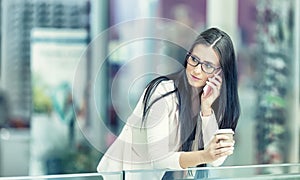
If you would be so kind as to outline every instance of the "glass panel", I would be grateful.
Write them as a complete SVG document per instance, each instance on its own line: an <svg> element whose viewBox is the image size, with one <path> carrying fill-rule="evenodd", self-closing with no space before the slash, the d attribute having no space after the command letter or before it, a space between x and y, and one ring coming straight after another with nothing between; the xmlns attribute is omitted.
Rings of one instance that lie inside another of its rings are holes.
<svg viewBox="0 0 300 180"><path fill-rule="evenodd" d="M277 1L258 1L256 5L257 13L257 26L256 45L258 49L256 52L256 63L255 63L257 75L255 82L256 94L256 100L254 112L256 119L256 135L257 143L256 148L257 152L256 155L258 164L275 163L294 162L296 146L294 148L296 133L294 130L295 125L298 120L298 110L294 109L297 106L294 98L295 78L293 70L293 60L294 54L293 47L294 41L293 26L293 21L294 1L285 1L284 4Z"/></svg>
<svg viewBox="0 0 300 180"><path fill-rule="evenodd" d="M55 179L66 180L72 179L73 180L100 180L104 179L115 180L123 179L123 173L121 172L113 172L111 173L91 173L73 174L55 175L36 176L9 177L0 178L0 180L38 180L47 179L51 180Z"/></svg>
<svg viewBox="0 0 300 180"><path fill-rule="evenodd" d="M247 0L245 3L239 0L238 19L240 44L236 46L238 52L239 90L239 94L241 105L241 114L235 137L236 139L235 152L230 161L227 161L227 165L263 164L286 163L295 163L299 162L299 99L297 94L299 87L298 83L299 73L298 61L295 57L296 49L295 41L298 31L294 31L297 16L294 15L297 10L296 1L286 1L280 4L277 0L263 1L257 1ZM275 67L275 64L281 64Z"/></svg>
<svg viewBox="0 0 300 180"><path fill-rule="evenodd" d="M163 178L172 179L300 179L300 164L280 164L276 165L274 164L272 165L264 165L242 166L234 166L214 167L196 168L192 168L187 170L169 171L158 170L148 171L149 170L141 171L125 171L125 179L139 179L143 178L143 180L150 179L159 179Z"/></svg>
<svg viewBox="0 0 300 180"><path fill-rule="evenodd" d="M169 179L232 179L240 179L238 180L247 179L255 180L262 179L266 180L273 179L287 180L300 179L300 164L270 164L268 165L261 165L239 166L208 167L195 168L191 168L184 170L173 171L171 170L134 170L122 172L115 172L109 173L105 172L99 173L90 173L74 174L54 175L36 176L10 177L6 177L0 178L0 180L25 180L48 179L68 179L77 180L110 179L108 180L115 179L131 179L155 180L164 178Z"/></svg>

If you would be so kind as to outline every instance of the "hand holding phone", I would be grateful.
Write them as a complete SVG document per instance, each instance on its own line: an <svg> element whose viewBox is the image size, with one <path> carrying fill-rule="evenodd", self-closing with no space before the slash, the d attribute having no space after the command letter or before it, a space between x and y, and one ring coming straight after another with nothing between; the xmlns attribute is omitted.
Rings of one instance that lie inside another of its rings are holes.
<svg viewBox="0 0 300 180"><path fill-rule="evenodd" d="M206 84L204 88L203 89L203 97L205 97L210 93L211 89L211 87Z"/></svg>
<svg viewBox="0 0 300 180"><path fill-rule="evenodd" d="M206 83L206 84L203 89L203 97L207 97L207 95L209 95L212 90L212 87L210 86ZM219 71L215 74L213 78L216 79L218 78L214 77L218 75L221 73L221 70ZM211 82L210 80L209 82Z"/></svg>

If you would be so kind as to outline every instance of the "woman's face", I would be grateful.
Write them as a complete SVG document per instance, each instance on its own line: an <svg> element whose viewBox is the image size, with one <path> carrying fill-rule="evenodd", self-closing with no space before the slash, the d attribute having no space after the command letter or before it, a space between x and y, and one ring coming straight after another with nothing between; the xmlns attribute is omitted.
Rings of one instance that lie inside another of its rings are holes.
<svg viewBox="0 0 300 180"><path fill-rule="evenodd" d="M212 74L208 74L203 71L200 64L199 64L195 67L194 67L187 63L186 72L187 78L190 85L194 87L202 87L205 85L208 78L213 76L218 70L214 71ZM215 67L219 67L220 65L219 58L217 54L212 47L206 46L201 44L197 44L199 45L196 45L191 53L191 55L195 57L202 62L204 62L210 64Z"/></svg>

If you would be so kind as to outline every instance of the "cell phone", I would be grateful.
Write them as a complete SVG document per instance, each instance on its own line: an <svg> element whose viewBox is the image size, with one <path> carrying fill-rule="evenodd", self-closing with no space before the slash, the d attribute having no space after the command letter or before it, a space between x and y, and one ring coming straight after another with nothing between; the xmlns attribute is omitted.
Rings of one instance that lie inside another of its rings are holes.
<svg viewBox="0 0 300 180"><path fill-rule="evenodd" d="M206 97L209 93L210 95L210 93L212 89L210 86L206 84L203 89L203 96ZM221 73L221 69L220 71L215 74L218 75Z"/></svg>
<svg viewBox="0 0 300 180"><path fill-rule="evenodd" d="M206 84L204 88L203 89L203 96L206 97L210 92L212 90L210 86Z"/></svg>

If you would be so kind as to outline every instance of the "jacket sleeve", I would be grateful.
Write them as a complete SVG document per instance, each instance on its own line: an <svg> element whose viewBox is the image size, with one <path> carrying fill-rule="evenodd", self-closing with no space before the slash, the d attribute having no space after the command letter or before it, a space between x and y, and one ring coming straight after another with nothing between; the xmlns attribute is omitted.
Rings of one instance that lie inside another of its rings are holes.
<svg viewBox="0 0 300 180"><path fill-rule="evenodd" d="M125 125L117 139L114 141L102 157L98 164L97 169L98 172L109 172L122 171L123 169L123 163L124 155L123 153L125 149L126 141L127 140L123 140L130 135L128 129Z"/></svg>

